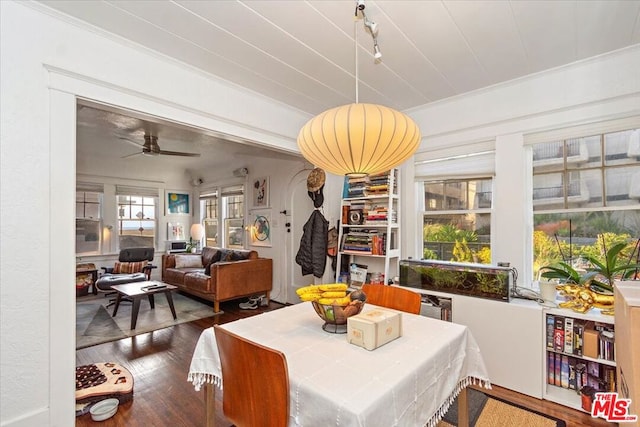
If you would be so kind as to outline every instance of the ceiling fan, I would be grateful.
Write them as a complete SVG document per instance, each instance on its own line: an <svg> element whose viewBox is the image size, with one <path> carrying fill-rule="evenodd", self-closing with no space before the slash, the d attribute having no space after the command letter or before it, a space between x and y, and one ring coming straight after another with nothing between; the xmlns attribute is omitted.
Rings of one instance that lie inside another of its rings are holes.
<svg viewBox="0 0 640 427"><path fill-rule="evenodd" d="M144 143L142 146L136 142L126 138L122 137L119 138L142 148L142 152L140 152L125 156L123 158L134 156L140 154L151 156L162 155L180 156L187 157L200 157L200 153L192 153L172 151L162 150L158 144L157 140L159 140L157 136L145 134L144 137Z"/></svg>

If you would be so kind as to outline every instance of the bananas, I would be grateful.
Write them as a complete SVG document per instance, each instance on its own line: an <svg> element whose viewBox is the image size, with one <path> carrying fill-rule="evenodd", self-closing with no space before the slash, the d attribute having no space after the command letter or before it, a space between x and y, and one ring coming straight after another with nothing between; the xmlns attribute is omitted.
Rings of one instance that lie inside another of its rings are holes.
<svg viewBox="0 0 640 427"><path fill-rule="evenodd" d="M351 300L347 294L347 290L348 286L346 284L337 283L333 284L310 285L297 289L296 292L302 301L317 301L321 304L326 305L336 305L345 306L349 304Z"/></svg>
<svg viewBox="0 0 640 427"><path fill-rule="evenodd" d="M345 295L343 296L338 298L332 297L324 297L320 298L317 300L320 304L325 305L333 305L344 306L348 305L351 301L350 297Z"/></svg>

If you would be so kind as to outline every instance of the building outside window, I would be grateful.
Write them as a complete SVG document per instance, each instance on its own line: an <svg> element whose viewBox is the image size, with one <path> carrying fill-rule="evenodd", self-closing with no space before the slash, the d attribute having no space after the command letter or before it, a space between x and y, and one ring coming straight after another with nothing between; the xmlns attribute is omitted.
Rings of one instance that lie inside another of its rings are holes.
<svg viewBox="0 0 640 427"><path fill-rule="evenodd" d="M583 254L601 259L604 251L615 243L625 242L629 245L622 255L629 257L638 256L638 240L640 233L640 128L540 143L533 146L533 192L532 196L534 225L534 279L538 278L541 267L563 261L579 269L589 267L585 263Z"/></svg>
<svg viewBox="0 0 640 427"><path fill-rule="evenodd" d="M244 195L243 186L222 187L222 207L221 205L225 227L224 228L224 247L231 248L243 249L245 244L244 215Z"/></svg>
<svg viewBox="0 0 640 427"><path fill-rule="evenodd" d="M101 242L102 216L101 212L103 195L102 191L76 191L76 254L81 255L96 254L100 254Z"/></svg>
<svg viewBox="0 0 640 427"><path fill-rule="evenodd" d="M149 196L130 194L121 194L117 189L118 217L118 239L119 249L123 249L135 247L155 247L157 208L158 196Z"/></svg>
<svg viewBox="0 0 640 427"><path fill-rule="evenodd" d="M219 188L200 194L201 219L205 229L205 241L207 246L214 246L228 248L243 249L245 245L244 214L244 185L235 185Z"/></svg>
<svg viewBox="0 0 640 427"><path fill-rule="evenodd" d="M492 201L492 178L479 178L475 179L428 181L423 182L425 212L423 214L423 258L459 262L491 263L491 229L490 225Z"/></svg>
<svg viewBox="0 0 640 427"><path fill-rule="evenodd" d="M218 210L219 206L218 199L218 193L217 192L206 193L201 195L200 198L202 222L205 229L205 246L219 247L219 243L218 239L219 231Z"/></svg>

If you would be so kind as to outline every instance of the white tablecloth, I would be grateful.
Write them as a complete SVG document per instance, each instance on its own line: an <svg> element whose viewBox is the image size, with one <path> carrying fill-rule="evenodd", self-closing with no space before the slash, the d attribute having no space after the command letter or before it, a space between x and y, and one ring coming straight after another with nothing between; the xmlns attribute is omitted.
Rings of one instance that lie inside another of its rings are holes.
<svg viewBox="0 0 640 427"><path fill-rule="evenodd" d="M289 426L435 426L445 413L461 389L470 384L479 384L490 389L488 374L477 344L468 329L464 326L406 313L402 314L403 336L372 351L347 343L346 334L332 334L322 330L323 321L318 317L310 303L303 303L225 324L224 328L248 339L284 352L288 364L291 396ZM213 327L202 332L194 352L188 377L198 391L205 382L213 383L222 388L220 363ZM365 312L376 307L369 304L364 307Z"/></svg>

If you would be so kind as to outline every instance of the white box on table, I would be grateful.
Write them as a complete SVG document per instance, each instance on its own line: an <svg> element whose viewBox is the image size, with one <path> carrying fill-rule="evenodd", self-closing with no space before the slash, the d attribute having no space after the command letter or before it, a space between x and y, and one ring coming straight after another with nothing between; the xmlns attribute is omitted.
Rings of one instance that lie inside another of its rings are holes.
<svg viewBox="0 0 640 427"><path fill-rule="evenodd" d="M347 338L349 343L354 344L369 350L373 350L401 336L402 336L402 322L401 313L396 311L375 308L376 309L347 318Z"/></svg>

